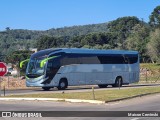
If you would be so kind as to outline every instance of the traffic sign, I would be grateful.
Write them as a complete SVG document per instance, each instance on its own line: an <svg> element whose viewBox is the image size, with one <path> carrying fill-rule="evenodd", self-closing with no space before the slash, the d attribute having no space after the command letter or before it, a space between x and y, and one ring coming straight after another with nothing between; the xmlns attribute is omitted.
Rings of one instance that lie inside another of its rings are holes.
<svg viewBox="0 0 160 120"><path fill-rule="evenodd" d="M7 72L7 67L5 63L1 62L0 63L0 76L4 76Z"/></svg>

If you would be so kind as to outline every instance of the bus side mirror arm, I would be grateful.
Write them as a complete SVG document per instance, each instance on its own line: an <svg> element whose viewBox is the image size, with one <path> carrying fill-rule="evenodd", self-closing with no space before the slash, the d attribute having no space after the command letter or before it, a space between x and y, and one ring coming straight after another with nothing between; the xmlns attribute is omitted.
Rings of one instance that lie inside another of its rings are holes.
<svg viewBox="0 0 160 120"><path fill-rule="evenodd" d="M60 56L52 56L54 57L50 57L45 59L40 62L40 67L42 68L48 60L58 57Z"/></svg>
<svg viewBox="0 0 160 120"><path fill-rule="evenodd" d="M22 68L24 63L29 61L29 59L27 59L20 62L20 68Z"/></svg>

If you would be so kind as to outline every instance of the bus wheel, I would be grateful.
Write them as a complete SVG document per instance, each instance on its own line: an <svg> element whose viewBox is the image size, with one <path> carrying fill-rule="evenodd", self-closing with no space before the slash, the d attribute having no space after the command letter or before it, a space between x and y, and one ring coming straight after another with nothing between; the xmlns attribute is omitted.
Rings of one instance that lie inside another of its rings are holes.
<svg viewBox="0 0 160 120"><path fill-rule="evenodd" d="M63 79L65 78L61 79L57 88L59 89L57 90L63 90L67 88L68 84L67 79Z"/></svg>
<svg viewBox="0 0 160 120"><path fill-rule="evenodd" d="M117 77L115 81L115 84L112 85L112 87L119 87L119 84L121 88L122 86L122 77Z"/></svg>
<svg viewBox="0 0 160 120"><path fill-rule="evenodd" d="M100 89L101 88L105 88L109 85L105 84L100 84L102 85L98 85Z"/></svg>
<svg viewBox="0 0 160 120"><path fill-rule="evenodd" d="M48 87L43 87L41 88L45 91L48 91L52 88Z"/></svg>

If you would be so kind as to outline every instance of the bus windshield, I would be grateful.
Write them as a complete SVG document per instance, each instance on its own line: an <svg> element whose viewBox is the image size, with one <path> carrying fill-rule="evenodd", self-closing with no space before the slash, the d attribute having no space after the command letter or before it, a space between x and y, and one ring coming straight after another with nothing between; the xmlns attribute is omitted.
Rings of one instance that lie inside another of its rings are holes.
<svg viewBox="0 0 160 120"><path fill-rule="evenodd" d="M30 59L29 63L28 64L26 74L29 75L29 74L32 75L39 75L37 76L43 75L45 71L44 66L42 67L40 67L40 62L44 59L46 58L39 58L37 59Z"/></svg>

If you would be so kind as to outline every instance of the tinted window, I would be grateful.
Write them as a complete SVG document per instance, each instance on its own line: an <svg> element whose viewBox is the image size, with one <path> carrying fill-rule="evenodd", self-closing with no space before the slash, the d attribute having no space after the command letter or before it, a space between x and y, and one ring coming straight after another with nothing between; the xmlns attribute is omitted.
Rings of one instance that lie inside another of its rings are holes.
<svg viewBox="0 0 160 120"><path fill-rule="evenodd" d="M61 61L61 65L66 65L75 64L79 64L77 57L79 57L77 55L67 54L65 54L61 59L60 63Z"/></svg>
<svg viewBox="0 0 160 120"><path fill-rule="evenodd" d="M61 61L61 65L79 64L131 64L136 63L138 59L138 55L124 55L126 56L122 55L118 54L119 55L100 55L96 54L98 55L94 54L66 54L66 55L62 57Z"/></svg>
<svg viewBox="0 0 160 120"><path fill-rule="evenodd" d="M101 62L101 64L124 64L125 62L124 57L121 55L107 55L105 56L98 56L98 57Z"/></svg>
<svg viewBox="0 0 160 120"><path fill-rule="evenodd" d="M138 60L138 55L125 55L125 58L128 62L130 64L136 63Z"/></svg>
<svg viewBox="0 0 160 120"><path fill-rule="evenodd" d="M52 59L48 61L47 68L51 70L52 69L59 68L60 66L60 58L54 58L56 59Z"/></svg>
<svg viewBox="0 0 160 120"><path fill-rule="evenodd" d="M80 64L101 64L101 63L97 56L83 56L79 57Z"/></svg>
<svg viewBox="0 0 160 120"><path fill-rule="evenodd" d="M66 57L65 55L61 61L62 66L63 65L78 64L100 64L100 62L97 56L96 55L84 54L66 54Z"/></svg>

